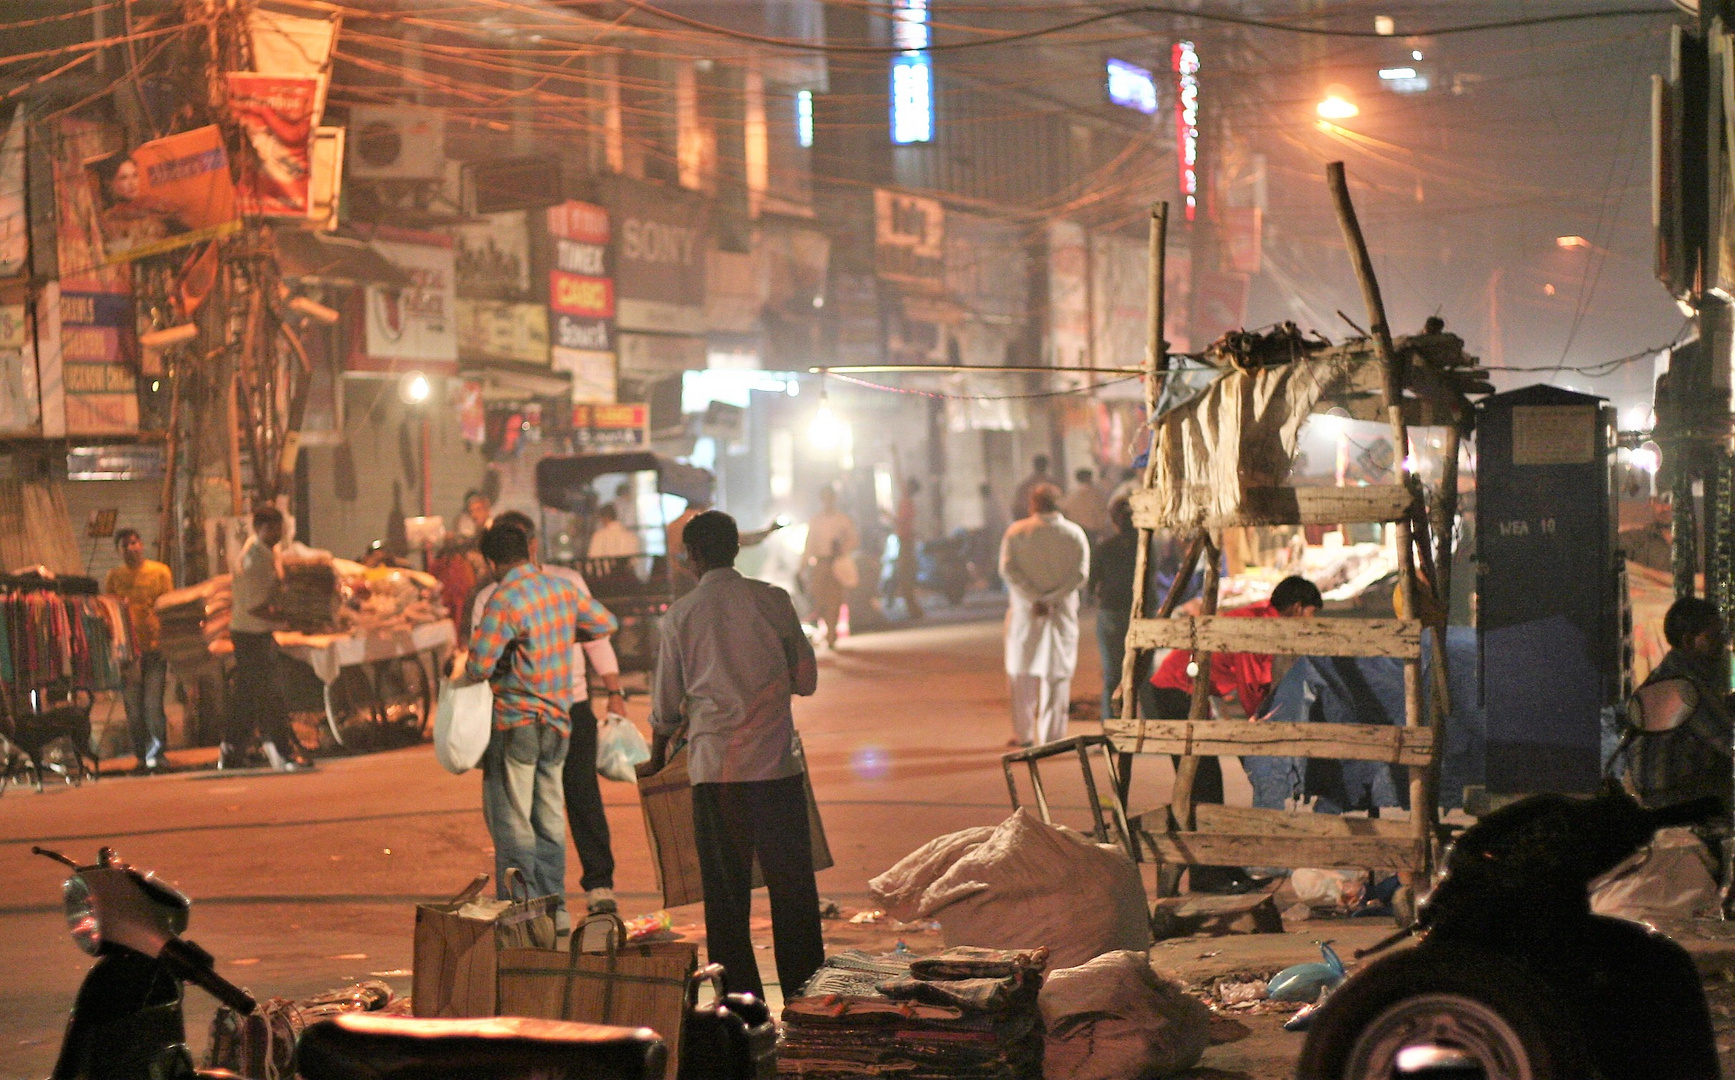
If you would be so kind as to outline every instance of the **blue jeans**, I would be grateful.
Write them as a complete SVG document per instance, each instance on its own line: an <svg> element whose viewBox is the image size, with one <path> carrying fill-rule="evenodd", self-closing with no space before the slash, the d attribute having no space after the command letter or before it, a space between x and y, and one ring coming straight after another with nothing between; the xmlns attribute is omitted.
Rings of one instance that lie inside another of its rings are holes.
<svg viewBox="0 0 1735 1080"><path fill-rule="evenodd" d="M1110 699L1118 685L1124 660L1125 644L1130 618L1130 611L1110 610L1099 605L1096 615L1096 632L1103 677L1102 712L1103 719L1114 718Z"/></svg>
<svg viewBox="0 0 1735 1080"><path fill-rule="evenodd" d="M551 895L559 898L555 916L557 930L571 926L565 908L565 869L567 830L562 773L568 747L568 737L550 725L532 724L493 732L483 759L483 813L495 847L497 897L509 899L507 869L516 868L525 876L531 897Z"/></svg>
<svg viewBox="0 0 1735 1080"><path fill-rule="evenodd" d="M167 668L164 654L154 650L142 654L127 670L124 677L123 700L131 740L139 766L160 764L166 748L166 721L164 711L164 699Z"/></svg>

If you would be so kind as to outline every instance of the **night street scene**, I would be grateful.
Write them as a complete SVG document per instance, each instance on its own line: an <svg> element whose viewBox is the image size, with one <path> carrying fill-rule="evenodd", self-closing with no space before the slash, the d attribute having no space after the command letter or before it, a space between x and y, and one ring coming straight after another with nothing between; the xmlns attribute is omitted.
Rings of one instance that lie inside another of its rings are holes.
<svg viewBox="0 0 1735 1080"><path fill-rule="evenodd" d="M0 0L0 1080L1735 1080L1735 0L1173 0Z"/></svg>

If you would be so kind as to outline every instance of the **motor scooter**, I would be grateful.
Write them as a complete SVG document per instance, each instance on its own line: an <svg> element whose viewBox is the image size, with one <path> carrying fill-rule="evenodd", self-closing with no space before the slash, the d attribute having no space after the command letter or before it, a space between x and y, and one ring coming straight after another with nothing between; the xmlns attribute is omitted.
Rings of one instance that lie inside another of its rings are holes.
<svg viewBox="0 0 1735 1080"><path fill-rule="evenodd" d="M1719 1064L1705 995L1691 957L1679 944L1645 924L1591 914L1588 886L1647 844L1659 827L1703 821L1719 812L1715 798L1649 811L1616 787L1592 799L1538 794L1487 815L1457 838L1446 855L1444 876L1420 908L1414 925L1357 956L1372 955L1416 934L1416 946L1384 956L1351 975L1318 1010L1298 1064L1298 1080L1391 1080L1398 1077L1463 1078L1467 1080L1718 1080Z"/></svg>
<svg viewBox="0 0 1735 1080"><path fill-rule="evenodd" d="M252 995L215 973L213 956L183 937L191 903L185 895L161 881L122 862L111 848L101 848L96 864L84 866L61 854L35 846L33 852L58 861L73 870L62 888L67 925L77 946L98 959L83 981L66 1028L52 1080L164 1080L232 1074L197 1072L187 1046L182 1006L184 983L192 982L237 1012L248 1015L256 1008Z"/></svg>

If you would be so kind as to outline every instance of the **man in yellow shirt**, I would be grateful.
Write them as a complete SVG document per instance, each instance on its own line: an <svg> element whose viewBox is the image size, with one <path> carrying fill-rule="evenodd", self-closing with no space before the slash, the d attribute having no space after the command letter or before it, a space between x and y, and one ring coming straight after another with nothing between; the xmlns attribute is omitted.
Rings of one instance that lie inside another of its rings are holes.
<svg viewBox="0 0 1735 1080"><path fill-rule="evenodd" d="M165 766L166 730L164 699L167 665L161 649L161 630L155 607L157 598L173 589L172 573L166 564L145 558L143 541L136 529L122 528L113 537L124 563L109 571L105 591L120 598L128 614L135 656L125 676L124 701L130 734L137 759L136 773L154 772Z"/></svg>

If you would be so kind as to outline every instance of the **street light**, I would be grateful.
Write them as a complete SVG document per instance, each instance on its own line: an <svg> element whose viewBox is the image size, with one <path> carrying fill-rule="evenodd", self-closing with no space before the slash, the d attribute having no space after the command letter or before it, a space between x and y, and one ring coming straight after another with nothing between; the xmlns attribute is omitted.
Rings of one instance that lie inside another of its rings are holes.
<svg viewBox="0 0 1735 1080"><path fill-rule="evenodd" d="M1317 114L1323 119L1332 120L1340 120L1352 118L1359 115L1359 107L1350 99L1349 91L1335 87L1327 91L1327 95L1316 107Z"/></svg>
<svg viewBox="0 0 1735 1080"><path fill-rule="evenodd" d="M407 405L418 406L428 401L432 393L432 385L427 376L419 371L412 371L407 373L400 379L399 392L401 400Z"/></svg>
<svg viewBox="0 0 1735 1080"><path fill-rule="evenodd" d="M808 432L810 440L820 450L834 450L846 436L846 425L836 415L829 404L828 395L822 390L819 406L810 424Z"/></svg>

